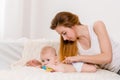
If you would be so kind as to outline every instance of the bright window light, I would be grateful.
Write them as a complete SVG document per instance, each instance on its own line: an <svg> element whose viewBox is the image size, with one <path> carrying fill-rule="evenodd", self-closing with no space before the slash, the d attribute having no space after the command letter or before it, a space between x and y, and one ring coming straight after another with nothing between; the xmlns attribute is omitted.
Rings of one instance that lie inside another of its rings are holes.
<svg viewBox="0 0 120 80"><path fill-rule="evenodd" d="M5 0L0 0L0 39L3 39L4 31L4 21L5 9Z"/></svg>

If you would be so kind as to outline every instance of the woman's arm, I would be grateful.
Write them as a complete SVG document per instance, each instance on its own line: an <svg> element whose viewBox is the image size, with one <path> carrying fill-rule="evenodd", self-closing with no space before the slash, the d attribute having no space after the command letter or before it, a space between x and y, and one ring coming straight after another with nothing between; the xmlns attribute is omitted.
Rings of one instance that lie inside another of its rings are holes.
<svg viewBox="0 0 120 80"><path fill-rule="evenodd" d="M98 39L100 46L101 53L97 55L89 56L86 55L80 56L80 61L92 63L99 64L110 63L112 60L112 49L111 44L107 31L103 22L101 21L97 21L94 25L94 30L98 38Z"/></svg>
<svg viewBox="0 0 120 80"><path fill-rule="evenodd" d="M100 46L101 53L96 55L83 55L71 57L67 57L65 60L66 63L78 62L79 61L90 63L97 64L103 64L110 63L112 60L112 49L109 37L107 31L103 22L101 21L97 21L94 25L94 30L98 38L98 39Z"/></svg>

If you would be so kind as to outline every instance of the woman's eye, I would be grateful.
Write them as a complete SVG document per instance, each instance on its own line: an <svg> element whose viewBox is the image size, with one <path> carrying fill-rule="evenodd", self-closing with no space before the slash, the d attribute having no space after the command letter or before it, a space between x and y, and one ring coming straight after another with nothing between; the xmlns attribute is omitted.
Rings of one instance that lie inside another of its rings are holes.
<svg viewBox="0 0 120 80"><path fill-rule="evenodd" d="M62 35L66 35L66 32L63 32Z"/></svg>
<svg viewBox="0 0 120 80"><path fill-rule="evenodd" d="M47 59L47 61L50 61L50 59Z"/></svg>

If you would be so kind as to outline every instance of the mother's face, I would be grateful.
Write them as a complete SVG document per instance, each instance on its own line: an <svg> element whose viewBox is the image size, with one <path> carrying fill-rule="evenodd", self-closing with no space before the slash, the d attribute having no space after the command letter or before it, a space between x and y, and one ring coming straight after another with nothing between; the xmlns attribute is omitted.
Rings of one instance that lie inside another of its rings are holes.
<svg viewBox="0 0 120 80"><path fill-rule="evenodd" d="M76 34L73 28L71 28L63 26L57 26L55 30L56 30L56 32L62 36L64 40L75 41L77 39Z"/></svg>

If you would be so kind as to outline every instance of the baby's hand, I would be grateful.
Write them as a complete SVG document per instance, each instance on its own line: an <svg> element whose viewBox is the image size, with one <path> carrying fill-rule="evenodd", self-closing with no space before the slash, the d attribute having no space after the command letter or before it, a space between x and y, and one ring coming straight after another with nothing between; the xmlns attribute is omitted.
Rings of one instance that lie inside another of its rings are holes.
<svg viewBox="0 0 120 80"><path fill-rule="evenodd" d="M37 66L41 67L41 64L38 60L34 59L29 61L25 64L28 66L39 67Z"/></svg>

